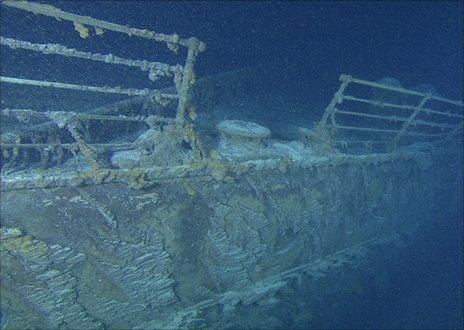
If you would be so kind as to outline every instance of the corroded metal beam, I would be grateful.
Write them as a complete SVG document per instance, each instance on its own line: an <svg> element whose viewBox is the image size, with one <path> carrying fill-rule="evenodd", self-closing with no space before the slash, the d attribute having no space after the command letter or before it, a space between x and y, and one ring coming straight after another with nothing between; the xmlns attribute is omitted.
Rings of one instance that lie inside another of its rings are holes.
<svg viewBox="0 0 464 330"><path fill-rule="evenodd" d="M462 107L464 106L464 103L461 101L457 101L428 94L415 91L407 89L395 87L379 83L369 81L352 77L347 75L341 75L340 80L344 81L348 80L353 83L386 90L393 91L398 93L410 95L417 96L422 98L429 97L429 99L451 104Z"/></svg>
<svg viewBox="0 0 464 330"><path fill-rule="evenodd" d="M141 89L117 87L97 86L93 86L73 84L58 82L51 82L47 81L35 80L1 76L0 78L0 82L41 87L57 88L62 89L76 90L80 91L89 92L95 92L126 95L133 96L146 96L151 94L155 91L148 89ZM160 97L167 99L177 99L179 95L175 94L162 94L161 92Z"/></svg>
<svg viewBox="0 0 464 330"><path fill-rule="evenodd" d="M1 176L1 191L75 186L98 185L119 182L125 182L135 187L142 187L151 183L195 177L208 177L223 180L227 173L241 173L250 171L282 170L288 167L296 167L308 169L323 167L336 167L345 164L375 164L394 161L400 159L411 159L422 155L417 152L361 155L336 154L314 158L303 158L297 161L285 157L279 158L255 159L230 162L199 161L191 164L167 167L157 167L117 170L100 168L89 172L73 172L57 174L52 172L48 174L32 174L28 173L11 176Z"/></svg>
<svg viewBox="0 0 464 330"><path fill-rule="evenodd" d="M53 6L27 1L16 1L6 0L1 2L2 5L27 11L35 14L39 14L75 23L94 27L106 30L122 33L131 36L135 36L161 42L166 42L170 46L181 45L179 46L189 47L191 43L191 39L182 39L176 34L169 35L141 29L133 28L118 24L101 20L86 16L79 15L67 12Z"/></svg>
<svg viewBox="0 0 464 330"><path fill-rule="evenodd" d="M12 38L0 37L0 44L7 46L13 49L22 49L39 52L45 54L61 55L67 57L72 57L113 64L123 65L133 67L137 67L144 71L156 71L158 76L164 75L165 76L172 75L179 70L182 71L182 67L180 65L172 66L166 63L154 62L143 60L135 60L122 58L111 54L103 55L103 54L80 51L72 48L68 48L64 45L48 43L49 44L40 44L14 39Z"/></svg>

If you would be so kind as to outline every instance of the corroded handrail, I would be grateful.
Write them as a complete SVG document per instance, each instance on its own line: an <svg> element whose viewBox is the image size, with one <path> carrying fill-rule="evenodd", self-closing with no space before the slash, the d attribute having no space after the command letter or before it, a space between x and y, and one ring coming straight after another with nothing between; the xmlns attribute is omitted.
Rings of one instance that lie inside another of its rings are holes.
<svg viewBox="0 0 464 330"><path fill-rule="evenodd" d="M426 106L427 102L432 100L463 108L464 106L463 101L457 101L429 94L360 79L355 78L349 75L342 74L340 77L341 84L338 90L327 107L318 125L321 129L331 129L334 133L338 130L347 130L368 132L386 134L394 134L394 136L390 141L388 146L392 150L396 150L400 140L403 136L410 136L436 138L444 139L455 135L458 131L462 129L464 115L461 113L454 113L434 110ZM400 94L418 97L421 100L417 106L397 104L358 97L346 94L346 90L350 84L356 84L389 91ZM346 125L340 125L336 120L336 114L342 114L346 116L371 118L391 122L395 121L403 123L399 129L391 129L383 127L362 127ZM372 112L368 113L357 111L349 111L341 109L341 105L345 100L357 103L369 104L373 107ZM458 120L458 123L454 124L429 120L419 119L417 117L419 113L433 114L441 117L446 117L452 120ZM375 113L375 109L389 108L412 112L403 116L379 114ZM441 129L442 133L413 132L408 128L418 125L426 126ZM340 141L344 143L349 143L349 141Z"/></svg>
<svg viewBox="0 0 464 330"><path fill-rule="evenodd" d="M187 140L191 145L196 155L200 157L198 137L191 124L187 124L185 118L186 110L190 101L190 92L195 80L194 65L198 54L206 49L206 45L202 42L195 38L182 39L176 34L168 35L121 25L85 16L73 14L52 6L28 1L11 1L7 0L0 2L2 6L14 8L37 14L55 18L61 21L74 23L74 30L76 30L82 38L87 38L91 32L89 28L93 28L96 35L103 35L105 30L165 43L170 50L177 54L180 46L187 48L186 60L184 65L178 64L173 65L166 63L124 58L110 54L104 54L82 51L59 44L49 43L35 43L2 36L0 40L0 45L14 49L22 49L49 55L56 55L110 64L137 67L142 71L147 72L149 80L153 82L162 77L172 77L176 93L161 92L161 90L148 88L142 89L133 88L83 85L61 82L0 76L0 82L25 86L74 90L84 92L93 92L148 97L163 107L173 101L177 101L177 112L175 120L178 133L176 138ZM86 142L76 128L80 125L79 120L85 119L90 120L92 116L73 115L68 112L66 125L72 136L76 138L83 154L92 155L92 150L86 145L94 145L90 141ZM13 111L2 111L2 115L16 115L20 121L22 116L32 115L37 116L37 112ZM136 119L111 116L99 116L97 120L138 121L140 117ZM12 150L15 154L19 148L29 148L23 143L18 143L17 148L11 148L12 143L2 143L2 150ZM97 167L94 157L90 157L91 162Z"/></svg>

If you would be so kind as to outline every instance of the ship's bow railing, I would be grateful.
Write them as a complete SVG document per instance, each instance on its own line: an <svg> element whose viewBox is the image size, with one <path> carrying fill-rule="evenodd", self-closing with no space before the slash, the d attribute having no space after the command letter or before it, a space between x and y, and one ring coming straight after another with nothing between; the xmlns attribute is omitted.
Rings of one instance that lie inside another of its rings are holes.
<svg viewBox="0 0 464 330"><path fill-rule="evenodd" d="M137 68L146 73L150 82L154 83L160 79L172 78L175 89L170 89L168 93L164 89L146 88L142 89L130 87L87 85L56 81L30 79L0 75L0 83L20 85L22 89L32 86L44 88L113 94L134 97L145 97L162 107L177 102L175 117L173 123L177 127L178 137L191 143L197 157L201 156L194 143L195 135L192 124L186 116L192 86L195 80L194 67L198 54L205 50L206 45L195 38L184 39L175 34L164 34L125 26L106 21L67 12L52 6L33 2L4 0L0 4L6 9L12 8L57 19L65 24L71 21L73 29L78 32L81 38L88 38L91 33L101 37L106 31L121 33L131 37L144 38L157 43L165 43L169 50L176 54L180 53L180 48L186 48L186 58L184 63L173 64L120 57L110 53L104 54L78 50L58 43L36 43L5 36L0 37L0 45L14 50L21 49L46 55L57 55L68 58L77 58L102 64L116 65ZM85 140L82 130L85 122L97 120L103 122L146 122L149 126L155 120L167 121L156 116L96 115L83 114L79 112L51 109L47 111L21 107L11 107L0 112L2 116L16 117L21 123L31 123L33 118L51 119L57 129L66 129L75 141L71 143L61 143L58 136L50 136L38 141L31 137L26 138L20 135L2 134L1 148L4 156L14 162L21 152L29 150L38 150L43 158L51 150L79 150L93 168L101 167L94 152L96 144ZM114 148L119 146L110 143L98 145L99 148ZM20 66L20 62L10 64Z"/></svg>
<svg viewBox="0 0 464 330"><path fill-rule="evenodd" d="M395 151L400 147L423 141L428 142L437 142L462 138L463 118L463 102L447 99L429 91L420 91L407 89L397 86L359 79L343 74L340 78L341 84L325 111L318 125L320 129L331 132L334 137L333 144L348 148L354 145L361 145L369 147L378 146L383 146L384 150Z"/></svg>

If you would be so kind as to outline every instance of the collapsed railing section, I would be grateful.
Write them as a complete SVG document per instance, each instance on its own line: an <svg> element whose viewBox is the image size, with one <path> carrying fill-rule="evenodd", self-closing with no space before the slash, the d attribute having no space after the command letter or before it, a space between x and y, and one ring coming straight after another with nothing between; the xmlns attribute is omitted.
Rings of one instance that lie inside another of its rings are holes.
<svg viewBox="0 0 464 330"><path fill-rule="evenodd" d="M26 1L14 1L4 0L1 5L55 18L59 20L72 22L82 38L86 38L90 33L89 28L93 28L96 35L102 35L105 30L112 31L164 43L173 52L177 54L181 46L187 48L187 57L184 65L129 59L116 56L112 54L103 54L81 51L58 44L49 43L41 44L1 36L0 45L14 49L22 49L49 55L58 55L70 58L76 58L115 65L120 65L139 68L142 72L148 72L148 78L152 83L163 77L172 77L176 92L163 92L159 89L142 89L121 87L93 86L51 81L37 80L14 77L0 76L0 83L34 86L46 88L64 89L85 92L93 92L147 97L157 104L164 107L177 100L175 122L180 139L184 139L192 145L196 155L200 156L192 124L186 122L185 114L189 103L191 88L195 80L194 65L198 54L205 50L205 44L195 38L183 39L176 34L169 35L129 27L105 21L66 12L52 6ZM21 135L9 136L2 135L1 147L3 155L10 159L10 163L15 161L23 149L39 149L41 154L50 149L67 149L73 151L79 150L94 169L100 166L93 149L96 145L85 141L82 131L82 120L145 122L148 118L124 116L107 116L85 115L73 112L51 111L43 113L28 109L3 109L1 113L5 116L14 116L25 124L32 117L45 117L50 119L60 128L66 128L74 139L75 143L60 144L59 138L47 137L53 143L37 143L32 136L27 143L22 143L24 139ZM111 147L115 144L100 144L100 147ZM157 116L147 116L151 122Z"/></svg>
<svg viewBox="0 0 464 330"><path fill-rule="evenodd" d="M463 124L463 102L447 99L431 93L411 90L395 86L358 79L348 75L340 75L341 84L325 111L317 127L323 131L329 131L334 137L333 144L345 147L360 145L371 148L375 145L380 145L391 151L403 146L422 141L435 142L459 138L457 133L462 132ZM365 96L352 95L357 93ZM348 94L348 89L353 94Z"/></svg>

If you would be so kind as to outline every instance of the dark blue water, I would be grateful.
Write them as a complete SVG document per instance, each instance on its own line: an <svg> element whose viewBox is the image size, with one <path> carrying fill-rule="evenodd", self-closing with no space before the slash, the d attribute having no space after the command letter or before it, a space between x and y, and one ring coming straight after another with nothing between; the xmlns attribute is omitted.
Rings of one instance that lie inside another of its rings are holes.
<svg viewBox="0 0 464 330"><path fill-rule="evenodd" d="M184 37L194 36L207 43L209 49L199 57L197 69L199 76L207 75L250 66L265 65L270 66L269 79L277 80L283 90L299 91L302 98L308 94L326 104L330 96L324 90L337 90L338 76L343 73L370 80L376 80L385 76L398 78L406 88L423 83L430 84L444 96L453 99L461 99L463 92L463 3L459 1L362 1L358 2L290 1L106 1L42 1L79 14L88 15L139 28L145 28L168 34L175 32ZM121 56L150 59L159 56L152 43L136 38L117 38L110 34L102 38L81 39L70 27L65 29L62 23L40 16L30 15L25 21L23 13L18 11L18 16L6 15L1 26L3 35L14 34L19 39L42 42L47 40L62 41L81 50L98 50L117 49L116 53ZM51 74L58 74L54 66L41 69L52 70ZM31 35L31 28L43 25Z"/></svg>
<svg viewBox="0 0 464 330"><path fill-rule="evenodd" d="M461 329L463 325L463 251L462 218L450 219L443 218L417 235L409 237L407 248L407 253L403 253L393 261L382 258L382 252L377 254L378 266L373 265L372 271L378 271L378 277L387 277L390 282L386 291L375 284L364 283L372 288L355 299L346 302L342 314L332 321L329 316L312 321L310 328L325 328L358 329L362 328L381 329ZM329 306L324 315L340 313L340 309L332 310ZM385 269L389 269L387 274L383 273ZM385 267L385 263L389 263L389 267ZM369 282L368 278L364 281Z"/></svg>

